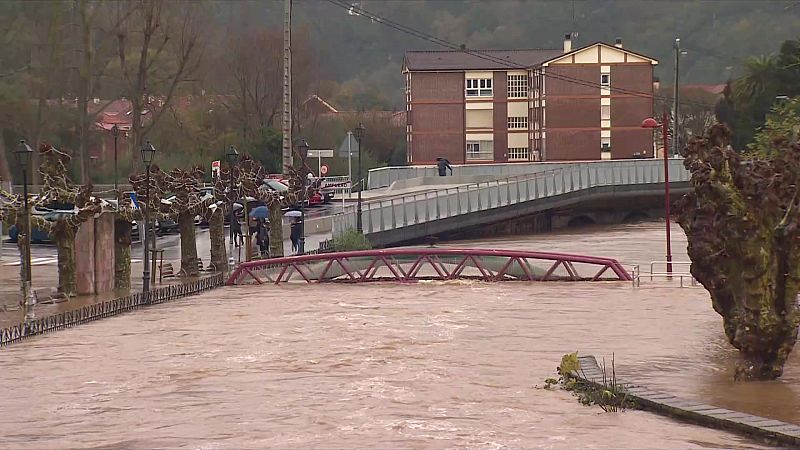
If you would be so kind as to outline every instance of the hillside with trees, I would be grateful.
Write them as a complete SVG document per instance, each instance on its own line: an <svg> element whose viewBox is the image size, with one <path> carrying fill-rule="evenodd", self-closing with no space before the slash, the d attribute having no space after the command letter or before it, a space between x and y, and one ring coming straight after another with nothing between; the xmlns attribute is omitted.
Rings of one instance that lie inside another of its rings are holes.
<svg viewBox="0 0 800 450"><path fill-rule="evenodd" d="M108 182L112 174L107 157L109 134L95 125L105 112L132 116L131 130L126 131L120 155L122 179L139 163L138 144L149 138L159 149L159 164L165 168L208 163L232 144L273 170L279 170L282 30L282 2L268 2L120 0L115 2L8 0L0 5L0 178L13 179L17 168L9 158L17 140L25 138L34 146L46 141L73 155L71 171L76 180ZM794 95L755 75L768 74L774 65L787 64L781 43L799 37L800 5L799 1L730 1L724 2L620 0L550 1L501 0L360 0L357 5L388 20L371 20L347 10L340 0L297 1L294 7L294 77L295 137L305 137L314 148L337 148L347 130L360 120L369 125L366 144L369 166L401 162L405 140L402 128L388 119L393 111L404 111L402 61L405 50L442 48L431 42L396 30L391 21L471 49L506 48L558 48L565 33L574 33L575 46L622 37L625 46L661 60L656 73L664 87L672 83L673 38L680 35L686 55L682 57L682 84L721 83L734 78L733 91L759 93L757 105L745 106L740 95L735 111L751 108L748 124L733 127L749 130L738 134L747 143L765 118L776 94ZM342 113L333 118L305 110L303 102L315 93ZM346 161L333 162L334 173L346 172ZM691 116L704 124L709 115L698 113ZM737 117L743 121L749 113L739 112Z"/></svg>

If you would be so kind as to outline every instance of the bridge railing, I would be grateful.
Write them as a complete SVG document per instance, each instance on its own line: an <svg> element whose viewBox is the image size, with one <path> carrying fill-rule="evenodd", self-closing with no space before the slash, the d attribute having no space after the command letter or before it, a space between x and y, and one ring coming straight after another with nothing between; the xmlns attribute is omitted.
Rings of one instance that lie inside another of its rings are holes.
<svg viewBox="0 0 800 450"><path fill-rule="evenodd" d="M573 163L568 166L548 171L514 176L492 181L475 183L467 185L370 202L363 205L362 223L364 234L374 233L506 206L602 186L619 186L664 183L663 160L632 160ZM333 216L333 234L339 234L356 226L356 207L348 207L343 213ZM689 181L689 174L683 166L683 160L678 158L669 160L670 182Z"/></svg>

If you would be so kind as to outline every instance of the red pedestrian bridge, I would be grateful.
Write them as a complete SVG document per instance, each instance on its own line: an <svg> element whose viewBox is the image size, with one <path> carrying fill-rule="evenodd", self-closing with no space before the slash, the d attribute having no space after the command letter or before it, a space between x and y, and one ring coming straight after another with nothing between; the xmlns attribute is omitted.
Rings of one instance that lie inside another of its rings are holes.
<svg viewBox="0 0 800 450"><path fill-rule="evenodd" d="M609 258L548 252L489 249L443 248L399 248L393 249L314 254L252 261L240 264L227 280L227 285L255 284L291 282L350 282L387 281L410 282L424 280L442 280L471 279L487 281L597 281L602 280L631 281L631 276L616 259Z"/></svg>

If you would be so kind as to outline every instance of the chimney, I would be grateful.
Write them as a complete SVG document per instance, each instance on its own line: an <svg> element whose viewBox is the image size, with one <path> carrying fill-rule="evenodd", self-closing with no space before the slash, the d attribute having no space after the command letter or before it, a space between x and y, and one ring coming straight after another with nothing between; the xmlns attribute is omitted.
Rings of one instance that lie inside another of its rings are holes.
<svg viewBox="0 0 800 450"><path fill-rule="evenodd" d="M623 48L622 39L621 37L617 37L615 41L615 47L622 48Z"/></svg>
<svg viewBox="0 0 800 450"><path fill-rule="evenodd" d="M567 33L569 34L565 34L564 39L563 47L564 51L564 53L568 53L572 51L572 47L571 34Z"/></svg>

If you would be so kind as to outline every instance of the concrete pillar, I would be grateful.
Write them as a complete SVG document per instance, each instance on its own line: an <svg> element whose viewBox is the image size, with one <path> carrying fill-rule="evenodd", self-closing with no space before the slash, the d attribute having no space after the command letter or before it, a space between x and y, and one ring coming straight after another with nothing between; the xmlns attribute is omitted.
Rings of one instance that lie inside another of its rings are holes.
<svg viewBox="0 0 800 450"><path fill-rule="evenodd" d="M115 247L114 238L115 214L111 213L104 213L94 220L94 292L98 294L114 290L114 263L115 259L114 251Z"/></svg>
<svg viewBox="0 0 800 450"><path fill-rule="evenodd" d="M95 248L95 225L92 219L82 223L76 234L75 241L76 286L78 295L95 294L95 260L94 256Z"/></svg>

